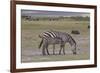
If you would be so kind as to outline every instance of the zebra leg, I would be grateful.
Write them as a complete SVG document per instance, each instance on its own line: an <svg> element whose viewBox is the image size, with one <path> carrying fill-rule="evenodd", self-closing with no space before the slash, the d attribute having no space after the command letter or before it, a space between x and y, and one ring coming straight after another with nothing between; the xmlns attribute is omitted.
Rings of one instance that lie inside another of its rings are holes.
<svg viewBox="0 0 100 73"><path fill-rule="evenodd" d="M42 54L45 55L46 55L45 52L45 45L43 45Z"/></svg>
<svg viewBox="0 0 100 73"><path fill-rule="evenodd" d="M48 46L47 44L46 46L47 54L50 55L49 53Z"/></svg>
<svg viewBox="0 0 100 73"><path fill-rule="evenodd" d="M62 46L61 44L60 47L59 56L61 54Z"/></svg>
<svg viewBox="0 0 100 73"><path fill-rule="evenodd" d="M55 44L53 44L53 55L55 55Z"/></svg>
<svg viewBox="0 0 100 73"><path fill-rule="evenodd" d="M62 45L63 49L63 53L65 56L65 45Z"/></svg>

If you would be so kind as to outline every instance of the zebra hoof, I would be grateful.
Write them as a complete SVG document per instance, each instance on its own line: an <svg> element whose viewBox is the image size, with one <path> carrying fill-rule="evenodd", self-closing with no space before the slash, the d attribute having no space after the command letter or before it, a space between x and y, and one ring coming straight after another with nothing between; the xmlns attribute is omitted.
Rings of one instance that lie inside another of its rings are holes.
<svg viewBox="0 0 100 73"><path fill-rule="evenodd" d="M56 55L54 52L53 55Z"/></svg>
<svg viewBox="0 0 100 73"><path fill-rule="evenodd" d="M72 54L77 55L77 53L75 52Z"/></svg>
<svg viewBox="0 0 100 73"><path fill-rule="evenodd" d="M47 54L42 54L44 56Z"/></svg>
<svg viewBox="0 0 100 73"><path fill-rule="evenodd" d="M58 54L61 55L61 53Z"/></svg>
<svg viewBox="0 0 100 73"><path fill-rule="evenodd" d="M65 56L65 53L64 54Z"/></svg>

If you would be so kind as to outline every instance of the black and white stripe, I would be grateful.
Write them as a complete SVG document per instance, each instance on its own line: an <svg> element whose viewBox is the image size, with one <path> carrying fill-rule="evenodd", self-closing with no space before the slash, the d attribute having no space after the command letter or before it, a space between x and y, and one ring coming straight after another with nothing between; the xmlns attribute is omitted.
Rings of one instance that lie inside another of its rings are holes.
<svg viewBox="0 0 100 73"><path fill-rule="evenodd" d="M55 33L51 31L46 31L48 32L44 32L43 35L49 37L53 38L57 37Z"/></svg>
<svg viewBox="0 0 100 73"><path fill-rule="evenodd" d="M75 40L72 38L72 36L69 34L64 32L55 31L51 30L43 33L43 37L45 37L46 41L49 41L47 42L48 43L50 44L52 41L54 45L57 44L57 43L61 45L63 45L63 49L66 43L69 43L71 46L74 46L74 49L73 49L73 54L76 54L76 43ZM61 40L60 42L59 40ZM61 51L61 48L60 51ZM52 40L53 39L53 40ZM58 41L57 40L58 40ZM62 42L61 42L62 41Z"/></svg>
<svg viewBox="0 0 100 73"><path fill-rule="evenodd" d="M45 37L47 37L51 38L49 37L54 38L61 38L64 42L68 42L72 45L77 42L75 42L75 41L70 34L63 32L54 31L52 30L53 31L48 31L43 33L44 38Z"/></svg>

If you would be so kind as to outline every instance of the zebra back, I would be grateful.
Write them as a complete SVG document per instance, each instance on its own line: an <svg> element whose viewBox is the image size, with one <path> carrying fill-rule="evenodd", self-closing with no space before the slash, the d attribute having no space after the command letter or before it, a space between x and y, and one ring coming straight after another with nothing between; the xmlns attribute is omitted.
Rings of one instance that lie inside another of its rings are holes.
<svg viewBox="0 0 100 73"><path fill-rule="evenodd" d="M72 36L69 34L65 32L62 32L50 30L51 31L47 31L42 34L46 37L53 38L58 38L62 39L62 41L66 43L67 42L69 42L71 46L75 44L76 44L76 43Z"/></svg>

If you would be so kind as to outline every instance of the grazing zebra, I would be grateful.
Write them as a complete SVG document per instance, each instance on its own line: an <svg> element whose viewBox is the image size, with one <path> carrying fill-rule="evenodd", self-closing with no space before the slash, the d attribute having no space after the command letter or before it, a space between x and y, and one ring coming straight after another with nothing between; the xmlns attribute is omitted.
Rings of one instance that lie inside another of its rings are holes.
<svg viewBox="0 0 100 73"><path fill-rule="evenodd" d="M56 31L50 30L51 31L44 32L42 36L44 37L45 35L47 41L49 37L49 40L51 37L54 41L56 39L57 40L61 39L59 40L63 41L58 43L61 44L60 51L59 49L59 54L61 54L61 50L63 49L63 53L65 54L64 48L66 43L68 43L75 48L72 49L73 54L77 54L76 51L76 43L74 39L73 40L72 36L67 33L63 32ZM54 44L53 42L54 46L56 43ZM58 38L60 39L57 39Z"/></svg>
<svg viewBox="0 0 100 73"><path fill-rule="evenodd" d="M49 45L53 45L53 54L55 54L55 46L56 44L60 44L60 47L63 48L63 52L64 51L63 42L61 38L52 38L44 35L44 36L39 35L40 38L42 38L42 41L40 42L39 49L42 45L43 44L42 54L45 55L46 55L45 51L47 51L48 56L49 54L48 47Z"/></svg>

